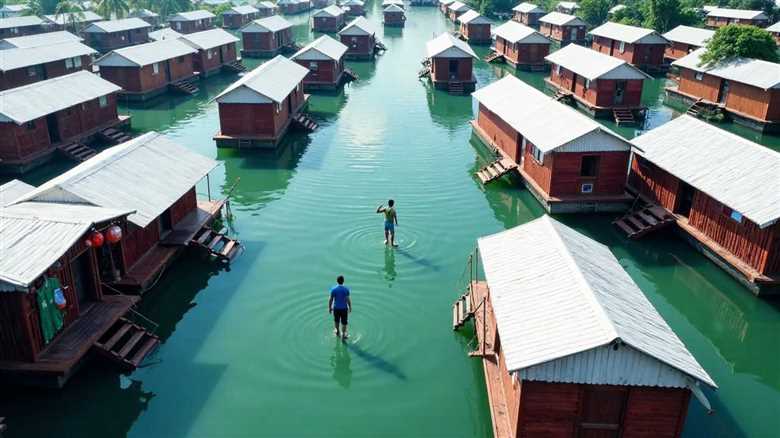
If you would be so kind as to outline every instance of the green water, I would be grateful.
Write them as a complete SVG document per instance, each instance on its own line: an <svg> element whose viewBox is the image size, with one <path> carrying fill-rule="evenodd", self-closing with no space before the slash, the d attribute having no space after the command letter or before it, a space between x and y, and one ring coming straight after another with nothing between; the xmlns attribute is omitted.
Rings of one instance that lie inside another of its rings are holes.
<svg viewBox="0 0 780 438"><path fill-rule="evenodd" d="M212 191L224 193L239 177L240 182L232 198L232 231L247 247L228 272L192 253L180 260L144 302L141 311L160 324L161 347L142 369L123 377L94 360L61 391L3 388L0 415L7 417L11 437L170 437L341 436L487 437L492 433L480 363L466 355L473 334L452 332L450 306L459 291L466 260L478 237L526 222L542 214L542 209L526 191L502 181L484 189L472 175L486 158L484 149L473 139L468 121L474 116L472 99L433 92L416 79L426 40L450 26L434 8L411 8L406 29L385 30L382 39L390 50L374 63L348 63L362 79L339 94L312 96L310 109L322 126L312 135L291 134L277 153L249 153L216 149L211 138L218 126L216 106L208 100L236 78L228 75L209 78L196 98L167 97L145 108L122 109L132 114L134 130L161 130L181 143L222 163L211 175ZM560 217L562 221L610 246L625 268L721 387L707 393L716 412L708 417L698 402L692 399L684 437L775 437L780 429L780 305L756 298L679 239L659 234L637 242L625 240L610 223L611 216ZM350 316L351 339L346 345L334 339L327 309L327 289L341 273L353 291L354 313ZM372 212L390 196L398 200L400 248L392 252L382 245L382 219ZM653 127L672 117L672 110L659 104L664 80L655 80L645 90ZM509 72L507 68L479 63L475 68L480 87ZM51 165L24 178L37 183L66 168ZM299 40L310 39L305 16L293 17ZM737 131L779 149L779 138L759 138L749 131ZM543 75L520 74L523 79L540 86ZM377 4L369 18L378 23Z"/></svg>

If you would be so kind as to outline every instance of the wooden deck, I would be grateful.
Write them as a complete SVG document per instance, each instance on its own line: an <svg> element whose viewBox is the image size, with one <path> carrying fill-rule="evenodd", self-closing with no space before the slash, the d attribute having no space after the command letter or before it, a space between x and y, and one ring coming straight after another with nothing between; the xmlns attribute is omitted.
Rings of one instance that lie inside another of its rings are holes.
<svg viewBox="0 0 780 438"><path fill-rule="evenodd" d="M187 246L190 242L200 230L217 216L226 202L226 199L211 201L198 201L197 208L186 216L174 226L172 231L159 243L164 246Z"/></svg>
<svg viewBox="0 0 780 438"><path fill-rule="evenodd" d="M36 362L6 361L0 361L0 374L5 378L44 382L48 385L62 386L78 367L84 357L99 338L137 302L139 298L119 295L106 295L102 301L93 303L79 318L64 329L41 353Z"/></svg>

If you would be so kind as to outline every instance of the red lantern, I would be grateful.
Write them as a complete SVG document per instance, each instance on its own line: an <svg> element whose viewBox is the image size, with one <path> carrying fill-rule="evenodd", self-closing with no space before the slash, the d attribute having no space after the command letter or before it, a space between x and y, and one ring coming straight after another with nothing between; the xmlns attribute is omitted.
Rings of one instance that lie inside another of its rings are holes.
<svg viewBox="0 0 780 438"><path fill-rule="evenodd" d="M113 225L106 230L106 239L108 242L113 244L118 242L122 237L122 228L116 225Z"/></svg>
<svg viewBox="0 0 780 438"><path fill-rule="evenodd" d="M104 241L104 235L97 231L94 231L90 236L89 240L91 241L93 247L100 247L103 245Z"/></svg>

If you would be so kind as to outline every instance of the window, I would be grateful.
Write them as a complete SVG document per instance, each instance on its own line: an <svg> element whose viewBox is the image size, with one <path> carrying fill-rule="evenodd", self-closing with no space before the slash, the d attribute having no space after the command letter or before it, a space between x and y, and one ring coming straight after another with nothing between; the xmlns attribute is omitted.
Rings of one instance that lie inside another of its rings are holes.
<svg viewBox="0 0 780 438"><path fill-rule="evenodd" d="M586 79L585 82L584 87L586 90L590 88L590 85L591 83L589 79Z"/></svg>
<svg viewBox="0 0 780 438"><path fill-rule="evenodd" d="M183 63L184 61L184 56L181 56L177 58L177 62L179 63Z"/></svg>
<svg viewBox="0 0 780 438"><path fill-rule="evenodd" d="M695 79L699 81L702 81L703 79L703 72L696 72L695 75Z"/></svg>
<svg viewBox="0 0 780 438"><path fill-rule="evenodd" d="M153 74L155 75L159 74L159 63L154 63L153 65L152 63Z"/></svg>
<svg viewBox="0 0 780 438"><path fill-rule="evenodd" d="M207 56L207 59L212 59L212 52L211 50L207 50L206 52Z"/></svg>
<svg viewBox="0 0 780 438"><path fill-rule="evenodd" d="M544 153L534 145L532 143L531 148L531 153L534 159L537 163L542 164L544 163Z"/></svg>
<svg viewBox="0 0 780 438"><path fill-rule="evenodd" d="M620 53L624 53L625 51L625 42L621 41L619 45L619 51Z"/></svg>
<svg viewBox="0 0 780 438"><path fill-rule="evenodd" d="M19 32L18 28L11 28L11 33L16 34L20 33Z"/></svg>
<svg viewBox="0 0 780 438"><path fill-rule="evenodd" d="M106 107L108 105L108 101L107 96L104 95L99 97L99 106L102 108Z"/></svg>
<svg viewBox="0 0 780 438"><path fill-rule="evenodd" d="M125 41L125 36L123 35L121 35L120 38L121 41Z"/></svg>
<svg viewBox="0 0 780 438"><path fill-rule="evenodd" d="M65 59L65 68L67 69L71 69L74 67L73 62L73 58L69 58Z"/></svg>
<svg viewBox="0 0 780 438"><path fill-rule="evenodd" d="M561 67L560 65L556 65L556 75L559 76L561 75Z"/></svg>
<svg viewBox="0 0 780 438"><path fill-rule="evenodd" d="M276 113L282 112L281 111L281 107L282 107L281 103L277 103L275 107Z"/></svg>
<svg viewBox="0 0 780 438"><path fill-rule="evenodd" d="M580 177L596 177L598 174L598 169L599 165L600 157L596 155L582 156L581 164Z"/></svg>
<svg viewBox="0 0 780 438"><path fill-rule="evenodd" d="M35 121L30 121L25 124L25 125L28 130L33 130L36 128Z"/></svg>
<svg viewBox="0 0 780 438"><path fill-rule="evenodd" d="M182 23L180 22L176 22L176 28L177 30L181 30L182 28Z"/></svg>
<svg viewBox="0 0 780 438"><path fill-rule="evenodd" d="M36 66L32 66L27 68L29 77L33 77L37 75L37 71Z"/></svg>
<svg viewBox="0 0 780 438"><path fill-rule="evenodd" d="M309 64L309 68L310 70L315 72L318 71L318 63L316 62L310 62Z"/></svg>
<svg viewBox="0 0 780 438"><path fill-rule="evenodd" d="M581 185L581 193L592 193L593 191L593 184L591 183L585 183Z"/></svg>
<svg viewBox="0 0 780 438"><path fill-rule="evenodd" d="M78 56L73 58L73 64L75 68L80 68L82 65L81 57Z"/></svg>
<svg viewBox="0 0 780 438"><path fill-rule="evenodd" d="M743 215L737 211L734 210L724 205L722 209L723 214L738 223L742 222Z"/></svg>

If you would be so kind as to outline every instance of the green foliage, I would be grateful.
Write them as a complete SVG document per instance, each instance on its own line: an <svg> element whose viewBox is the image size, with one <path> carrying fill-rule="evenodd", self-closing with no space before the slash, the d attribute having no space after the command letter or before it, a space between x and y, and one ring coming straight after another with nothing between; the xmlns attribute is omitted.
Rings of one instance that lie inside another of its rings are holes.
<svg viewBox="0 0 780 438"><path fill-rule="evenodd" d="M642 25L644 18L642 11L637 4L627 4L625 8L617 12L611 17L611 21L627 25L638 26Z"/></svg>
<svg viewBox="0 0 780 438"><path fill-rule="evenodd" d="M680 24L681 6L679 0L647 0L644 4L643 10L644 14L643 26L651 28L659 32L665 32L675 27Z"/></svg>
<svg viewBox="0 0 780 438"><path fill-rule="evenodd" d="M57 9L59 1L57 0L28 0L27 5L29 9L31 15L39 15L37 16L54 14Z"/></svg>
<svg viewBox="0 0 780 438"><path fill-rule="evenodd" d="M701 58L702 65L710 65L729 58L738 57L760 59L772 62L778 62L779 60L776 44L771 34L767 31L754 26L740 25L728 25L718 29L712 39L708 42L706 51Z"/></svg>
<svg viewBox="0 0 780 438"><path fill-rule="evenodd" d="M595 27L600 25L607 21L608 14L611 7L609 0L583 0L579 3L580 7L577 13L578 16L589 25Z"/></svg>
<svg viewBox="0 0 780 438"><path fill-rule="evenodd" d="M222 13L232 8L233 5L230 3L224 3L226 4L221 4L215 7L209 7L205 9L208 9L216 16L215 21L217 26L220 27L223 25L223 18Z"/></svg>
<svg viewBox="0 0 780 438"><path fill-rule="evenodd" d="M150 9L160 14L161 17L166 17L170 15L175 14L179 12L187 11L192 9L192 2L189 0L160 0L152 3L151 7Z"/></svg>
<svg viewBox="0 0 780 438"><path fill-rule="evenodd" d="M104 17L108 18L113 17L120 18L124 18L129 11L129 6L126 0L100 0L98 4L96 9L97 13Z"/></svg>

